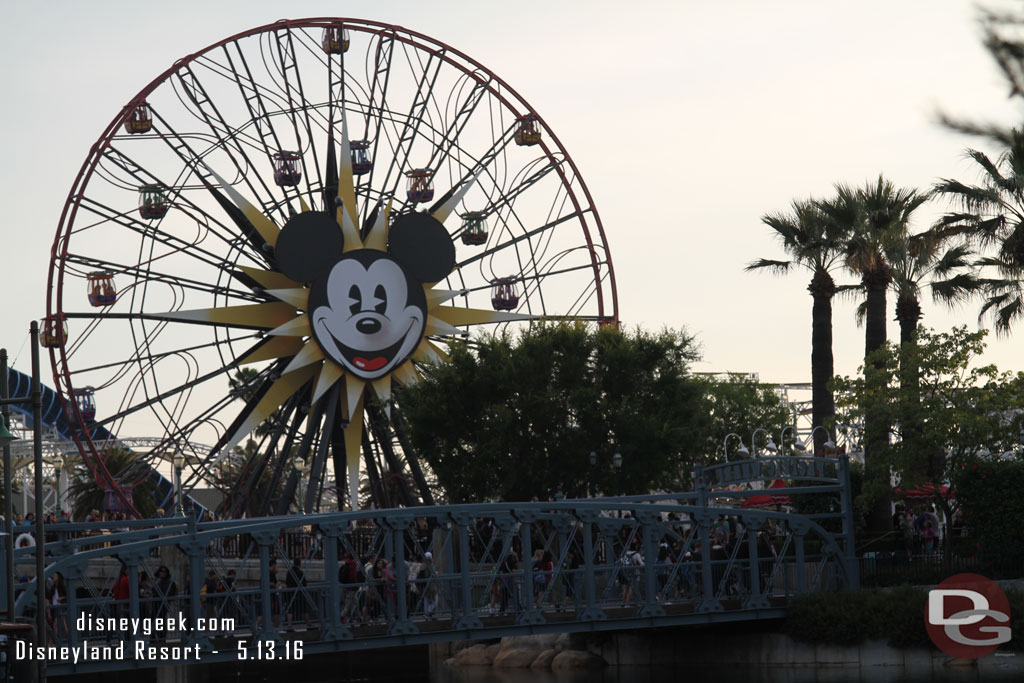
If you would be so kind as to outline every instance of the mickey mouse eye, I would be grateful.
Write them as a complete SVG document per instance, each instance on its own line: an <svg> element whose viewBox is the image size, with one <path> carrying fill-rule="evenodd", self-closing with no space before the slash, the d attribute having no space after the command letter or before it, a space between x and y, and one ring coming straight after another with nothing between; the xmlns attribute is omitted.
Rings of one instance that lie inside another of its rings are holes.
<svg viewBox="0 0 1024 683"><path fill-rule="evenodd" d="M374 310L379 314L384 314L387 309L387 294L383 285L378 284L374 291L375 303Z"/></svg>
<svg viewBox="0 0 1024 683"><path fill-rule="evenodd" d="M350 304L349 308L352 315L359 313L362 309L362 304L361 291L356 285L352 285L349 292Z"/></svg>

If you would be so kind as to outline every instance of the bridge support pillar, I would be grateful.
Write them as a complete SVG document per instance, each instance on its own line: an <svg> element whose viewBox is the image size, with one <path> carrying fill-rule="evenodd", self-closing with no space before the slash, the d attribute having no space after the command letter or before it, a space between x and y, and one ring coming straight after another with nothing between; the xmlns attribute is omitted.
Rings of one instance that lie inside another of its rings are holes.
<svg viewBox="0 0 1024 683"><path fill-rule="evenodd" d="M177 665L159 667L155 669L156 674L155 677L156 683L208 683L210 667L205 665L175 664Z"/></svg>

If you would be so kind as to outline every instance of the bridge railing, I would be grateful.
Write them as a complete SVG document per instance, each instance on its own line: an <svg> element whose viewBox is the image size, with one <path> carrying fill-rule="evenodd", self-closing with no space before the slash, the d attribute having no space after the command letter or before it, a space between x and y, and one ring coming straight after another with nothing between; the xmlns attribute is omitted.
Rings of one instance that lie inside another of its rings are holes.
<svg viewBox="0 0 1024 683"><path fill-rule="evenodd" d="M127 529L99 536L90 533L106 525L69 525L59 541L45 544L49 644L74 646L86 640L182 640L209 648L213 639L231 636L276 641L299 629L307 642L333 649L553 630L631 628L722 618L777 617L793 595L858 586L857 566L849 552L851 536L826 532L818 518L774 509L745 508L737 504L758 491L708 485L716 469L696 471L697 492L619 498L378 510L198 523L192 518L126 523ZM148 634L106 629L107 620L122 617L133 619L179 618L173 625L155 624ZM20 585L15 613L27 617L34 605L35 579ZM824 477L791 492L849 492L838 479ZM18 549L16 561L30 567L36 548Z"/></svg>

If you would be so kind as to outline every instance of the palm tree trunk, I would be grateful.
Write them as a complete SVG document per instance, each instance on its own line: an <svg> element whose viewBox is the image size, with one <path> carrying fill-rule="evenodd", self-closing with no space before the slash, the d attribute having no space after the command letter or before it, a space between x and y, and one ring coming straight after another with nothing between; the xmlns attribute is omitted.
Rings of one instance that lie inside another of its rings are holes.
<svg viewBox="0 0 1024 683"><path fill-rule="evenodd" d="M901 389L900 393L902 404L899 408L900 412L900 433L903 444L908 453L917 454L919 446L923 445L920 408L919 372L915 343L915 335L921 315L920 303L912 293L902 293L897 300L896 309L896 318L900 324L901 338L900 366L899 371ZM927 459L925 469L930 481L937 476L936 466L941 467L941 461L936 462L936 453L921 454Z"/></svg>
<svg viewBox="0 0 1024 683"><path fill-rule="evenodd" d="M812 356L811 361L812 395L812 427L826 426L835 443L835 428L834 423L835 405L833 395L828 386L834 374L832 319L832 299L837 290L834 281L828 271L817 271L808 288L813 298L812 319ZM815 432L814 447L815 455L824 449L825 435L820 432Z"/></svg>
<svg viewBox="0 0 1024 683"><path fill-rule="evenodd" d="M890 426L885 416L885 407L868 405L865 410L864 439L865 483L878 493L869 515L868 526L870 531L881 534L892 529L891 512L890 469L886 455L888 448ZM880 372L872 373L868 367L869 358L873 352L883 347L887 339L886 328L886 292L891 279L888 268L884 266L864 273L863 282L867 295L865 362L865 376L869 384L868 392L876 395L877 383L885 381ZM885 362L872 358L870 362L875 370L880 370Z"/></svg>

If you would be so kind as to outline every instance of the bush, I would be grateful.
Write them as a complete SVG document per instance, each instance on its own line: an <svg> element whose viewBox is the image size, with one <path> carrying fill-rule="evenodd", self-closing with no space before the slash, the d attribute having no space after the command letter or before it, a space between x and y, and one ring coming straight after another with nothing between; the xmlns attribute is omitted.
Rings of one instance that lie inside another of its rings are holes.
<svg viewBox="0 0 1024 683"><path fill-rule="evenodd" d="M965 521L972 538L977 539L980 556L986 564L995 567L1018 567L1024 565L1024 511L1024 462L979 458L965 463L955 474L953 486L964 513Z"/></svg>
<svg viewBox="0 0 1024 683"><path fill-rule="evenodd" d="M797 598L792 602L785 619L785 631L794 638L810 642L840 645L855 645L871 639L884 639L893 647L925 646L930 643L924 625L926 593L909 587L903 587L887 591L878 590L850 591L814 594Z"/></svg>
<svg viewBox="0 0 1024 683"><path fill-rule="evenodd" d="M882 639L895 648L932 647L924 622L927 599L927 591L905 586L888 590L879 589L833 593L821 593L795 598L791 604L784 622L784 631L794 638L808 642L850 646L870 640ZM1013 589L1005 590L1010 605L1012 640L1002 647L1007 650L1024 650L1024 592Z"/></svg>

